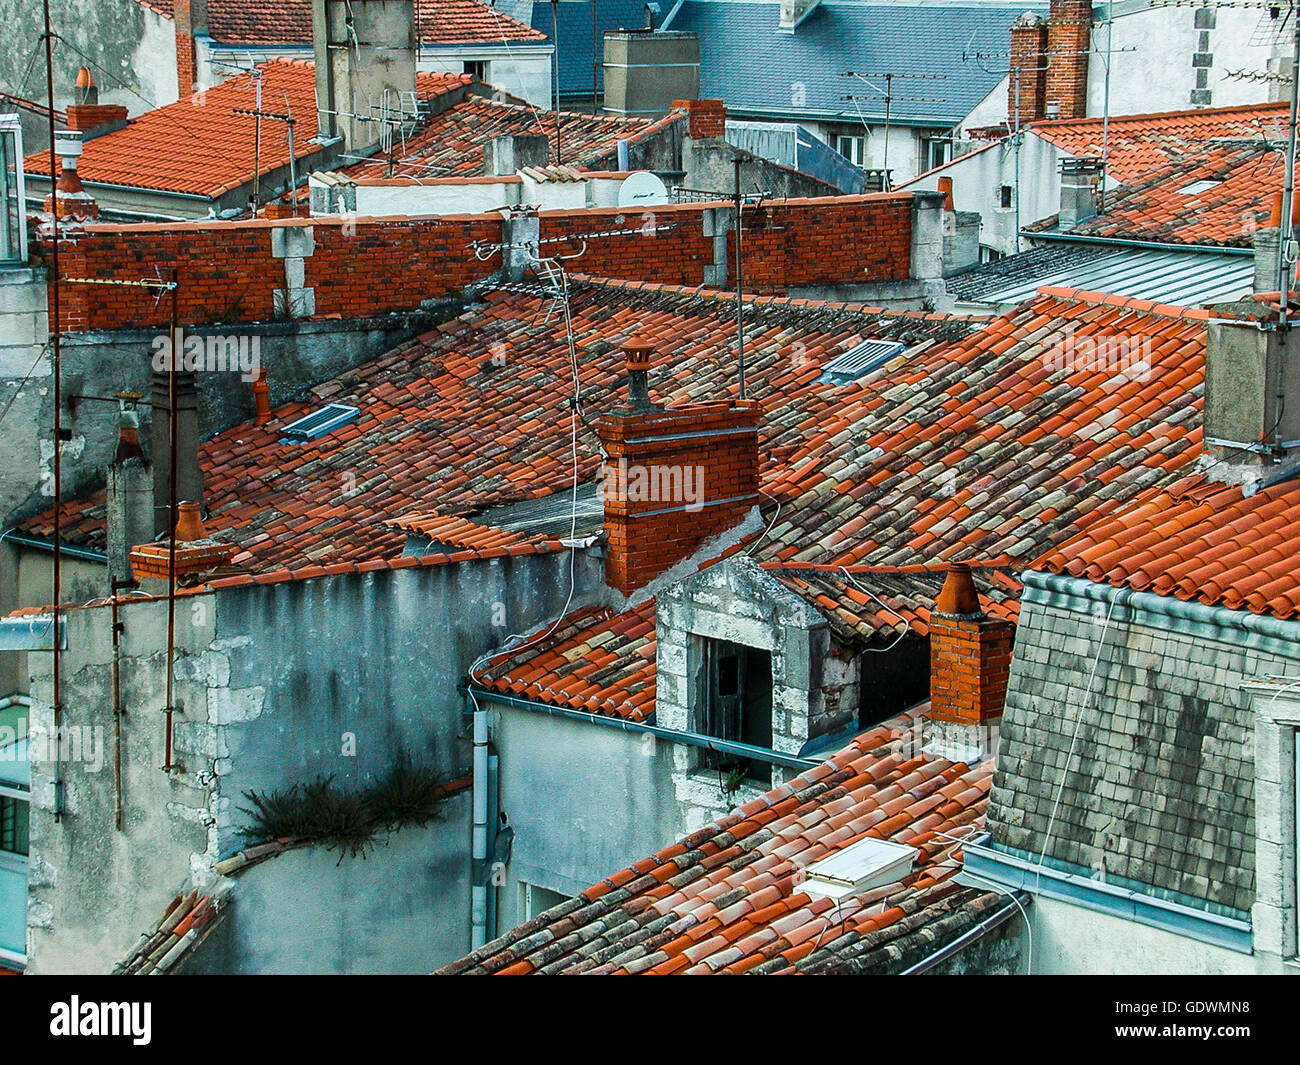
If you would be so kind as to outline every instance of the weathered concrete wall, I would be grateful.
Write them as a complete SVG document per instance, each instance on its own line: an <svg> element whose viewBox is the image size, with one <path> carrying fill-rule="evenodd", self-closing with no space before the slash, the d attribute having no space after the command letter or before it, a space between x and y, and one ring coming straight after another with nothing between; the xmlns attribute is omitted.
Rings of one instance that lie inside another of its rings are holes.
<svg viewBox="0 0 1300 1065"><path fill-rule="evenodd" d="M230 897L228 916L183 969L185 975L228 974L422 974L464 955L470 947L465 903L470 891L466 841L471 829L471 798L463 791L444 802L441 819L429 825L405 829L380 843L367 859L347 857L323 847L290 851L240 874Z"/></svg>
<svg viewBox="0 0 1300 1065"><path fill-rule="evenodd" d="M1230 71L1264 71L1271 58L1271 49L1251 45L1260 21L1259 8L1153 8L1146 5L1117 3L1110 59L1109 107L1112 115L1143 114L1202 106L1229 106L1268 101L1270 86L1267 82L1226 77ZM1087 114L1102 115L1106 104L1106 76L1107 26L1098 24L1093 30L1092 46L1096 57L1089 65Z"/></svg>
<svg viewBox="0 0 1300 1065"><path fill-rule="evenodd" d="M1014 254L1020 249L1016 228L1057 214L1060 208L1060 184L1059 161L1065 154L1036 135L1025 135L1019 154L1019 209L1015 205L1017 178L1016 152L1011 142L1003 142L958 160L941 170L930 173L907 186L908 191L937 190L939 177L947 176L953 179L953 200L956 211L978 213L981 220L979 243L1004 255ZM1000 190L1003 185L1013 188L1013 206L1001 207Z"/></svg>
<svg viewBox="0 0 1300 1065"><path fill-rule="evenodd" d="M1024 924L1022 918L1017 916L980 938L955 955L927 971L926 975L1027 975Z"/></svg>
<svg viewBox="0 0 1300 1065"><path fill-rule="evenodd" d="M1038 896L1029 910L1033 939L1032 974L1037 975L1082 974L1097 975L1158 975L1175 974L1200 975L1282 973L1283 967L1275 956L1245 954L1064 902Z"/></svg>
<svg viewBox="0 0 1300 1065"><path fill-rule="evenodd" d="M133 114L172 102L177 98L173 24L133 0L50 0L52 29L69 45L54 48L55 106L63 110L71 101L77 69L89 59L100 90L100 102L124 105ZM0 0L0 25L4 25L6 47L0 51L0 88L28 98L44 99L45 88L43 52L28 77L29 61L43 28L42 5L31 0ZM121 80L115 82L104 71L115 73Z"/></svg>
<svg viewBox="0 0 1300 1065"><path fill-rule="evenodd" d="M568 595L568 556L555 554L356 574L331 579L238 587L182 600L178 612L175 698L186 710L176 718L175 741L181 771L163 774L163 657L166 604L155 600L124 606L124 830L114 830L111 766L95 772L67 764L65 815L55 822L53 766L48 758L33 757L32 840L29 941L33 972L103 972L109 970L190 874L202 881L214 862L245 846L245 792L276 790L332 773L343 788L365 787L404 752L417 762L431 762L449 778L463 775L469 760L457 683L473 660L504 637L557 614ZM70 615L65 724L99 726L111 737L109 611L101 607ZM396 916L429 923L428 953L467 946L469 833L460 818L437 825L449 842L431 860L436 886L420 910ZM51 725L49 655L34 664L33 730ZM577 558L574 606L589 601L599 581L599 563ZM390 870L382 846L367 859L383 878L409 875L414 856L398 847ZM233 968L255 965L266 944L238 942ZM374 900L356 895L357 910L334 921L357 928L362 914L374 915ZM339 900L350 896L341 888L300 881L293 889L305 897L320 890ZM461 898L461 910L448 909L451 898ZM464 945L452 930L464 925ZM371 929L378 942L389 932Z"/></svg>
<svg viewBox="0 0 1300 1065"><path fill-rule="evenodd" d="M672 744L647 736L492 703L492 733L500 758L500 804L515 830L512 860L505 869L506 881L498 890L497 932L522 924L521 883L532 884L569 897L669 844L683 834L683 821L671 785Z"/></svg>
<svg viewBox="0 0 1300 1065"><path fill-rule="evenodd" d="M683 165L686 175L683 183L690 188L723 192L734 189L735 181L734 158L738 150L721 139L697 139L685 138L683 142ZM757 157L741 166L742 188L748 195L759 189L774 198L801 197L819 197L839 195L839 190L828 183L796 170Z"/></svg>
<svg viewBox="0 0 1300 1065"><path fill-rule="evenodd" d="M37 432L47 400L51 362L46 344L48 337L47 291L42 270L0 270L0 409L5 409L3 446L0 450L0 527L7 528L15 511L32 493L41 491L42 433Z"/></svg>
<svg viewBox="0 0 1300 1065"><path fill-rule="evenodd" d="M268 379L272 406L304 398L311 386L359 365L422 332L460 305L455 304L442 313L420 311L347 321L284 321L209 327L187 331L187 336L247 338L250 352L253 342ZM5 448L0 449L0 528L50 507L52 396L49 381L49 359L45 355L4 421ZM65 392L102 397L130 388L146 397L150 394L154 340L167 334L165 330L88 331L65 336L62 345L62 369ZM115 451L118 432L116 404L82 400L64 412L64 424L72 434L63 451L64 498L75 498L103 484L104 472ZM239 372L219 371L196 373L200 397L200 433L204 438L251 418L255 410L250 385ZM0 405L14 394L46 335L38 331L36 343L0 349ZM43 309L44 285L39 286L42 307L32 329L47 330L47 316ZM143 408L141 422L147 451L151 412Z"/></svg>

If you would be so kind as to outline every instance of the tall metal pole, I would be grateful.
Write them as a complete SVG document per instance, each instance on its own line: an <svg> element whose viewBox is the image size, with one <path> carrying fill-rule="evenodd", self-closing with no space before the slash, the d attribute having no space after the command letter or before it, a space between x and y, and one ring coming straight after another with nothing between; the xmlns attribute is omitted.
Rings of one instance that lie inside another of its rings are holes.
<svg viewBox="0 0 1300 1065"><path fill-rule="evenodd" d="M1103 135L1102 168L1099 192L1099 213L1104 214L1106 210L1106 186L1109 144L1109 109L1111 74L1111 63L1113 31L1112 1L1108 0L1107 7L1107 39L1105 59L1103 116Z"/></svg>
<svg viewBox="0 0 1300 1065"><path fill-rule="evenodd" d="M165 686L165 756L163 770L169 772L173 769L173 727L174 723L173 680L175 648L176 582L176 527L178 515L178 455L177 366L181 345L178 323L178 271L174 267L171 272L171 312L170 319L171 357L168 372L169 464L168 479L169 501L167 644Z"/></svg>
<svg viewBox="0 0 1300 1065"><path fill-rule="evenodd" d="M1298 108L1300 110L1300 21L1293 27L1294 35L1292 62L1292 81L1288 125L1288 143L1284 168L1284 185L1279 225L1277 278L1280 306L1279 328L1284 330L1288 327L1290 278L1289 246L1294 234L1292 219L1294 206ZM1293 17L1300 18L1300 12L1293 12Z"/></svg>
<svg viewBox="0 0 1300 1065"><path fill-rule="evenodd" d="M560 45L558 29L558 0L551 0L554 59L553 95L555 126L555 142L556 164L562 163L561 133L560 124Z"/></svg>
<svg viewBox="0 0 1300 1065"><path fill-rule="evenodd" d="M734 167L735 235L735 275L737 349L738 371L738 398L743 400L747 399L744 336L743 274L742 240L743 220L742 218L743 198L741 187L741 159L738 154L733 161Z"/></svg>
<svg viewBox="0 0 1300 1065"><path fill-rule="evenodd" d="M599 72L602 61L602 54L598 29L597 0L591 0L592 14L591 24L592 34L593 61L592 66L592 115L598 114L599 110L597 102L599 91Z"/></svg>
<svg viewBox="0 0 1300 1065"><path fill-rule="evenodd" d="M46 66L51 206L53 217L50 292L53 423L53 493L54 497L52 602L53 624L52 707L55 738L54 795L54 816L56 823L61 821L63 806L63 784L61 767L63 706L62 701L62 659L60 641L62 574L61 446L63 435L62 423L60 275L60 228L58 198L58 175L55 142L55 117L52 54L52 33L49 0L43 0L44 35Z"/></svg>
<svg viewBox="0 0 1300 1065"><path fill-rule="evenodd" d="M262 103L262 72L259 68L254 70L253 76L255 81L255 109L258 113L255 119L255 169L253 181L253 195L252 216L257 219L260 200L260 153L261 135L260 131Z"/></svg>
<svg viewBox="0 0 1300 1065"><path fill-rule="evenodd" d="M888 73L884 76L886 80L884 141L883 149L882 168L882 191L890 191L888 164L889 136L890 132L892 93L892 74Z"/></svg>

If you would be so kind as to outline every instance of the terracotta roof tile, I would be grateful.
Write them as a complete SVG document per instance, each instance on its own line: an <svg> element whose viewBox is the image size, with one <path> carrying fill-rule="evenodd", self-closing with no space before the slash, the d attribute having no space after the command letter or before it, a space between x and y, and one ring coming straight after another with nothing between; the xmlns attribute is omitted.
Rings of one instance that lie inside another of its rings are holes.
<svg viewBox="0 0 1300 1065"><path fill-rule="evenodd" d="M643 862L625 872L634 874L622 894L608 886L625 873L583 893L581 910L567 902L441 970L446 973L605 972L613 973L818 972L899 972L976 925L1001 899L999 893L947 883L960 864L960 839L982 825L991 762L969 768L926 755L899 760L897 750L919 750L928 725L923 717L908 714L865 733L818 769L843 785L833 789L802 776L679 842L682 852L662 863L649 879L636 874ZM882 793L918 768L953 773L959 796L930 830L937 842L898 882L847 896L838 903L795 890L797 875L811 861L866 836L902 839L933 803L903 797L896 814L869 827L850 827L862 811L875 808ZM654 922L648 925L640 918L652 890L634 885L647 879L671 881L683 873L692 874L685 884L653 899ZM836 842L814 853L806 822L844 824ZM737 847L736 840L749 838L753 845ZM595 952L577 945L597 941Z"/></svg>
<svg viewBox="0 0 1300 1065"><path fill-rule="evenodd" d="M312 42L311 0L208 0L209 35L219 43L242 45L297 44L308 47ZM416 4L418 37L423 44L451 44L500 41L521 42L541 42L547 40L546 35L478 0L428 0ZM173 0L136 0L167 18L173 18Z"/></svg>
<svg viewBox="0 0 1300 1065"><path fill-rule="evenodd" d="M1112 179L1124 184L1136 180L1164 165L1175 163L1192 148L1198 148L1216 138L1256 138L1284 139L1288 107L1283 102L1109 117L1108 129L1101 117L1036 122L1027 127L1035 134L1074 156L1102 156L1104 138L1108 137L1106 152L1109 173Z"/></svg>
<svg viewBox="0 0 1300 1065"><path fill-rule="evenodd" d="M400 146L392 160L380 155L351 165L341 172L356 180L468 178L484 175L484 147L495 137L508 134L545 134L553 152L556 139L556 111L541 111L531 104L499 94L494 97L473 94L436 114ZM598 115L559 111L562 154L569 169L590 171L611 168L616 164L619 141L637 142L685 115L676 111L656 120Z"/></svg>
<svg viewBox="0 0 1300 1065"><path fill-rule="evenodd" d="M1198 602L1284 618L1300 618L1300 583L1293 563L1300 554L1300 482L1292 480L1263 489L1246 498L1239 487L1223 485L1196 474L1169 487L1154 489L1038 559L1035 568Z"/></svg>
<svg viewBox="0 0 1300 1065"><path fill-rule="evenodd" d="M132 117L124 128L87 140L77 169L83 182L151 189L214 198L251 181L256 160L264 175L287 165L289 160L287 126L277 122L262 122L260 154L256 150L257 119L234 111L256 106L253 78L240 75L187 99ZM264 94L280 108L286 101L297 121L294 128L295 158L302 162L323 150L314 140L317 134L314 64L308 61L277 59L262 64ZM464 84L464 76L420 74L416 86L423 97L437 95ZM28 173L49 176L49 154L37 152L23 160Z"/></svg>

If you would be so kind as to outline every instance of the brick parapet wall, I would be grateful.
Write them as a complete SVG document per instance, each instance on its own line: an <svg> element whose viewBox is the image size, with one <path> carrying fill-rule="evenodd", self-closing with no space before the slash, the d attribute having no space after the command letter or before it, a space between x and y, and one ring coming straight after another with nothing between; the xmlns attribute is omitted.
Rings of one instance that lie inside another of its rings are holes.
<svg viewBox="0 0 1300 1065"><path fill-rule="evenodd" d="M346 216L140 224L92 224L66 235L61 244L61 274L65 279L126 280L152 279L179 271L178 317L187 325L268 321L277 317L276 292L289 288L314 290L314 303L296 301L295 317L351 319L413 309L425 300L454 294L502 269L499 252L479 260L473 247L505 242L508 224L497 214L432 217L351 218ZM779 294L793 287L897 281L908 277L912 237L912 197L902 194L773 201L745 214L745 289L750 293ZM538 218L543 254L565 257L567 269L589 275L685 286L708 285L720 263L726 277L734 253L728 205L696 203L633 211L605 208L545 212ZM170 308L150 290L125 286L68 284L61 285L61 328L67 332L152 327L166 324ZM292 228L308 228L308 253L276 251L277 240Z"/></svg>

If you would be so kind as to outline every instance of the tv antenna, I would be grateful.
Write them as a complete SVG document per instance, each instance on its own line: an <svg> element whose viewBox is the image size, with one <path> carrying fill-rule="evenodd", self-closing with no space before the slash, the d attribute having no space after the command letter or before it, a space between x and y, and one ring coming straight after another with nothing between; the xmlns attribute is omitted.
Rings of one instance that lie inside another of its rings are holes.
<svg viewBox="0 0 1300 1065"><path fill-rule="evenodd" d="M862 99L884 100L885 108L882 159L882 191L888 191L891 185L888 164L889 140L893 103L938 103L947 102L943 97L899 96L895 94L893 84L895 80L918 81L945 81L949 76L942 74L911 73L905 72L850 72L844 72L839 76L861 80L870 90L865 96L847 94L841 98L854 102L864 129L870 130L860 106Z"/></svg>

